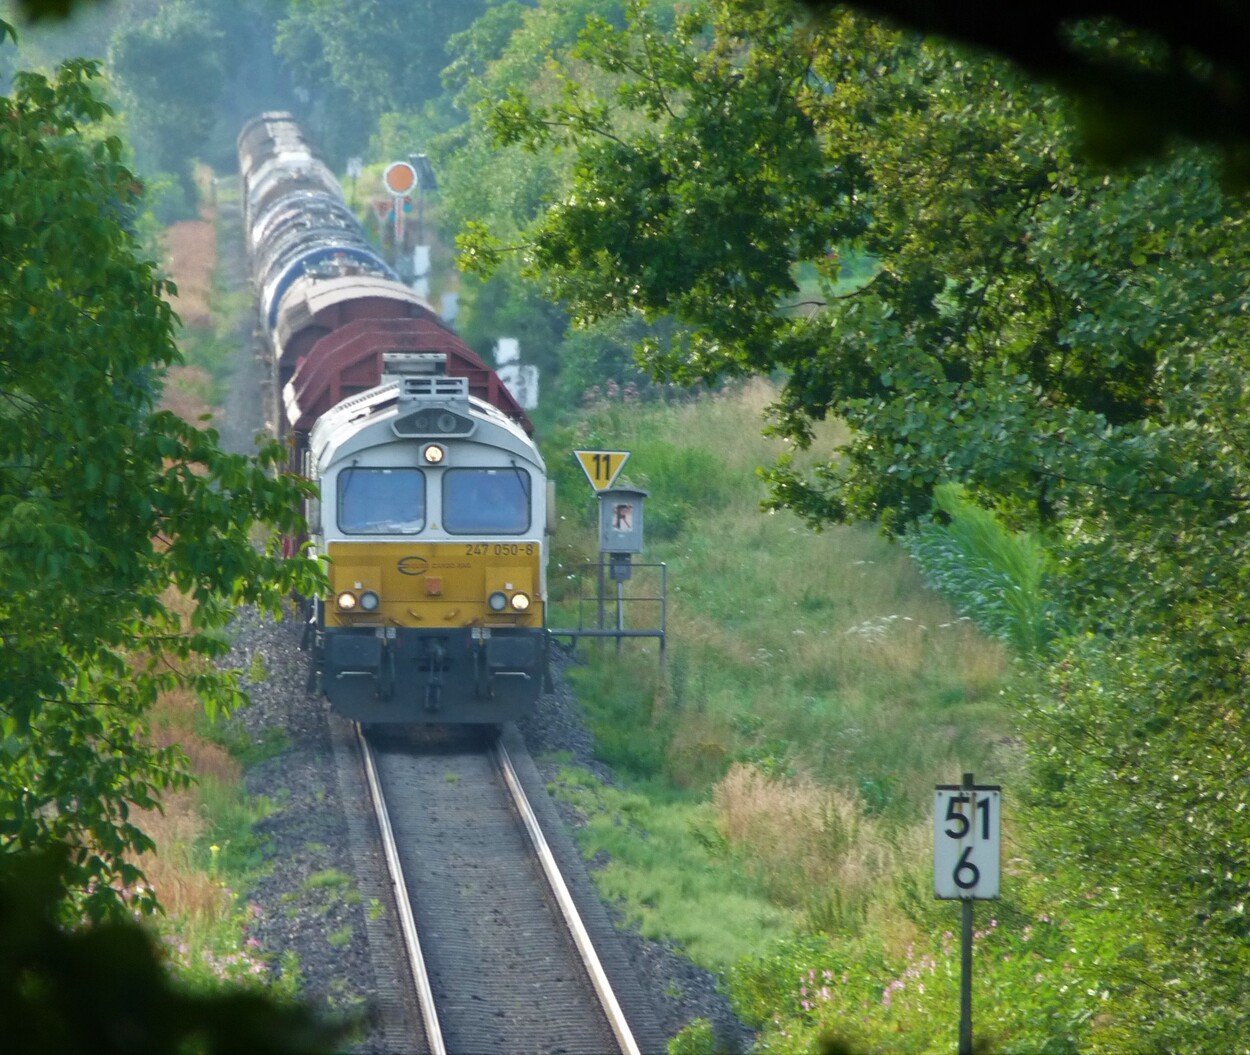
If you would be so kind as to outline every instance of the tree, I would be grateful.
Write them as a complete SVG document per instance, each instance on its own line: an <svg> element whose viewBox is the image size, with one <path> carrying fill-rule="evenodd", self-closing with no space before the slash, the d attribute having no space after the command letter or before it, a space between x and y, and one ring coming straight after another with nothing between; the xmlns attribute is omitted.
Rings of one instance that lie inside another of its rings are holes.
<svg viewBox="0 0 1250 1055"><path fill-rule="evenodd" d="M1062 97L991 57L893 31L847 12L805 23L791 4L710 0L663 33L640 4L625 29L592 23L575 58L618 78L606 91L566 72L563 98L517 93L490 109L502 140L573 153L574 181L526 233L528 267L582 319L671 316L688 328L674 344L644 347L653 373L691 382L764 372L784 379L771 429L802 447L819 419L836 414L853 428L839 457L800 475L787 458L769 473L774 503L795 509L813 524L870 519L899 534L929 516L935 487L953 481L1011 525L1040 532L1052 557L1053 589L1071 633L1040 655L1036 683L1017 694L1033 757L1034 854L1065 914L1081 976L1109 994L1099 1008L1116 1036L1139 1046L1196 1050L1247 1041L1240 1020L1250 837L1237 760L1248 751L1242 716L1250 627L1240 613L1250 567L1243 522L1250 495L1250 441L1243 400L1250 374L1244 209L1223 187L1219 155L1188 145L1110 174L1082 162L1074 117ZM839 258L848 246L869 254L877 270L853 284L841 282ZM1109 961L1102 940L1106 931L1133 937L1136 953ZM470 253L488 264L502 249L479 233ZM798 291L798 264L817 273L823 289ZM1090 26L1089 46L1112 47L1104 27ZM1147 46L1134 59L1148 69L1154 58Z"/></svg>
<svg viewBox="0 0 1250 1055"><path fill-rule="evenodd" d="M571 157L528 153L518 145L502 146L496 142L488 121L489 106L478 106L523 88L536 92L559 93L559 85L547 72L553 56L567 54L590 14L615 23L623 19L619 0L554 0L536 8L510 2L493 7L469 29L448 41L450 63L443 76L456 107L469 118L429 144L443 175L440 194L440 227L449 244L462 231L489 225L499 241L514 241L571 179ZM462 284L462 310L457 324L466 340L485 353L500 334L519 338L524 359L541 369L546 405L574 406L592 385L643 379L633 364L631 343L612 333L567 334L568 315L557 299L543 296L538 284L523 278L516 256L503 258L485 282L470 274ZM601 79L599 71L580 63L575 75Z"/></svg>
<svg viewBox="0 0 1250 1055"><path fill-rule="evenodd" d="M67 855L61 846L40 853L0 856L0 1013L10 1030L5 1049L17 1055L127 1055L187 1051L216 1055L244 1051L252 1055L312 1055L333 1051L346 1029L319 1022L307 1008L281 1005L257 990L204 993L187 992L171 975L152 936L133 920L112 920L89 927L66 929L60 915L68 893L65 887Z"/></svg>
<svg viewBox="0 0 1250 1055"><path fill-rule="evenodd" d="M927 0L856 0L851 7L935 38L947 38L999 54L1031 78L1053 85L1078 102L1084 145L1097 159L1119 163L1134 157L1164 152L1176 139L1226 146L1227 159L1242 181L1250 176L1250 109L1244 56L1250 39L1250 20L1242 6L1216 0L1183 6L1143 5L1124 0L1103 0L1096 4L1066 2L1007 7L991 2L932 3ZM818 15L836 7L830 0L804 0ZM1136 47L1121 47L1126 40L1149 48L1150 62L1142 63ZM1089 23L1099 22L1110 32L1089 34Z"/></svg>
<svg viewBox="0 0 1250 1055"><path fill-rule="evenodd" d="M333 97L345 97L351 104L350 111L336 109L333 116L342 126L321 139L339 140L350 130L359 133L371 127L382 113L414 111L441 93L440 74L448 60L444 48L449 37L469 26L486 9L483 0L450 5L431 0L366 0L353 4L335 0L313 3L303 1L292 4L286 18L279 23L278 52L286 63L294 82L315 98L328 86Z"/></svg>
<svg viewBox="0 0 1250 1055"><path fill-rule="evenodd" d="M819 15L844 7L891 19L899 26L993 50L1031 74L1056 85L1084 103L1087 144L1105 157L1118 158L1162 150L1175 136L1225 147L1241 179L1245 177L1245 154L1250 145L1250 98L1243 58L1250 48L1250 21L1238 5L1224 0L1198 0L1183 7L1143 5L1123 0L1102 0L1097 4L1029 2L1007 8L989 1L934 3L927 0L859 0L842 6L833 0L803 0L807 8ZM1127 35L1148 38L1160 47L1156 62L1149 68L1123 61L1114 48L1092 48L1073 30L1089 19L1106 19ZM96 0L21 0L19 7L32 20L64 18Z"/></svg>
<svg viewBox="0 0 1250 1055"><path fill-rule="evenodd" d="M129 101L127 122L141 148L138 152L141 164L148 170L175 173L181 181L188 201L194 201L193 164L202 158L215 122L215 103L223 85L226 68L225 35L209 13L182 1L162 6L152 18L119 27L110 48L110 69Z"/></svg>
<svg viewBox="0 0 1250 1055"><path fill-rule="evenodd" d="M129 816L133 807L155 807L163 790L187 781L180 752L156 748L146 737L147 713L160 689L182 684L201 694L209 708L229 709L244 698L237 674L215 670L210 661L227 650L222 630L240 603L277 612L289 591L312 592L321 577L312 561L281 558L275 537L258 552L250 538L257 522L297 534L305 483L274 473L284 453L272 444L253 459L222 453L213 430L194 427L157 408L162 371L180 358L173 339L174 317L162 295L172 289L139 254L129 223L142 188L119 160L123 145L115 138L92 138L93 124L107 112L91 90L96 64L75 59L51 78L22 73L0 107L0 457L0 848L5 854L65 841L72 847L70 885L92 917L154 902L132 860L153 844ZM194 608L185 621L168 599L171 588L185 596Z"/></svg>

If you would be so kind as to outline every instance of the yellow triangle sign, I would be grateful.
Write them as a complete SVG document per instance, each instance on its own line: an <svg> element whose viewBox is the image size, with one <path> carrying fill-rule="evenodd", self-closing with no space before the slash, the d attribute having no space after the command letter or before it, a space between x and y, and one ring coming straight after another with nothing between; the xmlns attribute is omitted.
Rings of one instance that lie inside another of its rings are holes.
<svg viewBox="0 0 1250 1055"><path fill-rule="evenodd" d="M593 489L597 492L610 488L619 475L632 452L583 450L575 450L574 453Z"/></svg>

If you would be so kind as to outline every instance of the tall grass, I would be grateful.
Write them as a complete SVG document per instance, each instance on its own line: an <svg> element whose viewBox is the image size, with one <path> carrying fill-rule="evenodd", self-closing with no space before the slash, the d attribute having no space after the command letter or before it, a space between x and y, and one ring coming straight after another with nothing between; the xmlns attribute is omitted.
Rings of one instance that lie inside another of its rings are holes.
<svg viewBox="0 0 1250 1055"><path fill-rule="evenodd" d="M924 862L933 786L972 771L988 780L1012 765L1012 729L997 692L1009 668L1007 651L927 586L910 555L869 527L835 527L816 534L786 512L763 512L764 486L756 471L787 449L760 435L761 417L776 392L759 381L684 404L599 406L560 440L577 446L632 450L622 481L646 489L646 553L635 562L664 562L669 573L667 667L661 672L655 642L582 643L572 678L595 733L597 753L633 784L628 814L613 791L593 792L569 777L561 789L588 817L582 833L587 853L608 852L613 863L598 875L604 891L649 933L677 940L704 965L723 970L731 954L760 957L772 941L807 935L859 935L873 948L907 943L909 931L892 912L901 888ZM573 589L562 577L575 562L596 557L595 501L589 487L570 478L571 450L548 449L548 462L564 474L553 619L569 613ZM832 422L796 463L830 457L843 434ZM726 939L745 919L774 921L745 940Z"/></svg>
<svg viewBox="0 0 1250 1055"><path fill-rule="evenodd" d="M769 775L758 767L736 763L712 791L712 806L727 850L747 873L757 878L771 901L806 913L809 929L856 931L866 923L883 878L894 875L898 847L879 821L870 817L861 798L808 780Z"/></svg>
<svg viewBox="0 0 1250 1055"><path fill-rule="evenodd" d="M737 760L772 765L860 796L866 809L907 819L924 806L932 786L985 763L1008 733L995 693L1006 668L1006 653L926 586L909 555L868 527L835 528L814 534L788 513L763 513L764 486L754 472L784 448L759 436L757 424L774 391L759 382L694 403L671 406L606 407L590 419L589 434L634 452L625 469L630 483L647 488L647 551L638 561L662 561L668 566L668 670L660 679L655 645L626 642L619 662L614 647L582 649L591 661L581 675L583 691L605 758L637 774L705 793ZM562 551L587 559L594 557L593 498L584 484L562 523ZM832 426L808 458L828 454L839 435Z"/></svg>

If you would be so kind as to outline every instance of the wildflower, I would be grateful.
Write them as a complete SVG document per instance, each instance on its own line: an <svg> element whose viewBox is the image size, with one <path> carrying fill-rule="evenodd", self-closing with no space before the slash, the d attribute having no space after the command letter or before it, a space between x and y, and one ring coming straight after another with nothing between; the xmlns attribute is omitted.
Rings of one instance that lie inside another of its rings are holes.
<svg viewBox="0 0 1250 1055"><path fill-rule="evenodd" d="M891 1005L893 993L904 988L906 984L900 979L894 979L884 989L882 999L882 1005L888 1009Z"/></svg>

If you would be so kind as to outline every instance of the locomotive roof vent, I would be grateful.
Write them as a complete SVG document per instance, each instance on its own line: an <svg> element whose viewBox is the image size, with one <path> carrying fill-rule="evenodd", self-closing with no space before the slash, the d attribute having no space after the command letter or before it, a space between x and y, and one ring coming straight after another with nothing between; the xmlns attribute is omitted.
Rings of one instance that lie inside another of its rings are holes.
<svg viewBox="0 0 1250 1055"><path fill-rule="evenodd" d="M446 355L438 353L384 353L384 378L399 382L398 415L391 425L396 435L406 437L466 437L474 431L476 424L470 413L468 378L446 376Z"/></svg>
<svg viewBox="0 0 1250 1055"><path fill-rule="evenodd" d="M382 375L388 380L416 376L446 375L446 364L447 358L445 353L419 352L384 352Z"/></svg>

